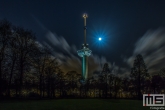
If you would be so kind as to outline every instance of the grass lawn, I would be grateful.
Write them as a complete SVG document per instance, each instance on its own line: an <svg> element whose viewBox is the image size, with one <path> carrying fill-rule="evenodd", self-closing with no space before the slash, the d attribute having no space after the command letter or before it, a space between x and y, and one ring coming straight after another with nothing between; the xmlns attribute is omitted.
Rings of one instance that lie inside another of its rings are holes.
<svg viewBox="0 0 165 110"><path fill-rule="evenodd" d="M135 100L131 100L115 99L59 99L55 100L35 100L29 101L31 100L25 101L8 101L0 102L0 110L149 110L149 107L143 107L142 102L142 101Z"/></svg>

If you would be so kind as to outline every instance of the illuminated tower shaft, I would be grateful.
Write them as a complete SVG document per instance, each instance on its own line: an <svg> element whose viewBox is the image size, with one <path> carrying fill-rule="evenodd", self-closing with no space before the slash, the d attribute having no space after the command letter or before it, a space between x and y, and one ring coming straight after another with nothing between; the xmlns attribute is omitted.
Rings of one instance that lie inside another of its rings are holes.
<svg viewBox="0 0 165 110"><path fill-rule="evenodd" d="M82 60L82 77L85 81L87 79L88 75L88 57L85 55L83 55Z"/></svg>
<svg viewBox="0 0 165 110"><path fill-rule="evenodd" d="M79 56L82 57L82 74L83 82L85 82L88 77L88 56L90 56L92 51L88 48L88 44L86 42L86 31L87 27L86 26L86 22L87 14L85 14L83 15L84 21L84 44L82 45L82 49L77 51Z"/></svg>

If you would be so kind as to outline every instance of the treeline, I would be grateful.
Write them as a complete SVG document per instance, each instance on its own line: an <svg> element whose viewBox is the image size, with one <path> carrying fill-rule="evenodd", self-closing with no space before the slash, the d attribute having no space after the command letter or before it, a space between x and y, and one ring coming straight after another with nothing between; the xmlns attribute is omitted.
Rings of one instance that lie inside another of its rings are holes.
<svg viewBox="0 0 165 110"><path fill-rule="evenodd" d="M28 91L30 91L34 87L40 90L40 95L41 93L43 97L45 91L50 89L48 86L52 87L53 90L53 86L52 86L55 80L57 74L54 73L57 73L62 74L60 69L57 67L59 66L56 58L52 56L48 48L44 47L35 40L35 36L34 33L29 30L26 30L22 28L14 26L9 22L5 20L1 20L0 23L0 95L1 97L5 96L9 97L13 96L16 97L20 97Z"/></svg>
<svg viewBox="0 0 165 110"><path fill-rule="evenodd" d="M136 98L141 99L143 93L165 93L165 77L163 76L165 72L165 68L160 71L161 75L159 74L152 76L148 73L147 68L145 64L141 55L137 55L134 61L130 76L123 78L120 77L115 74L112 74L112 70L105 62L103 69L92 77L88 79L86 85L80 84L81 74L74 71L69 71L65 74L60 68L60 66L56 58L52 55L50 50L46 47L37 42L35 38L35 34L29 30L14 26L9 22L5 20L1 20L0 23L0 98L13 98L11 97L20 98L64 98L87 97L110 98Z"/></svg>

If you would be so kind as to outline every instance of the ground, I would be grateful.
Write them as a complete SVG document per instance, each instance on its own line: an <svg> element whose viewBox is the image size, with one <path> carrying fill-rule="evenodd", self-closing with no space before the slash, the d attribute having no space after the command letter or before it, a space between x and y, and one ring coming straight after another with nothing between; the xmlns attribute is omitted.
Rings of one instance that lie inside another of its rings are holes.
<svg viewBox="0 0 165 110"><path fill-rule="evenodd" d="M131 100L115 99L59 99L55 100L37 100L19 101L1 101L0 104L0 110L149 110L149 107L143 107L142 102L142 101L135 100Z"/></svg>

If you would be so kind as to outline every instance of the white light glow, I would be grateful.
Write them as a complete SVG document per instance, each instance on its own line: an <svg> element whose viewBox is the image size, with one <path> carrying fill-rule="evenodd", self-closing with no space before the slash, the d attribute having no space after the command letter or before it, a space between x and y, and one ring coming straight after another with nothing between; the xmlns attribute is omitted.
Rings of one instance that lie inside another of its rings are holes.
<svg viewBox="0 0 165 110"><path fill-rule="evenodd" d="M103 40L101 39L103 38L99 38L99 41Z"/></svg>

